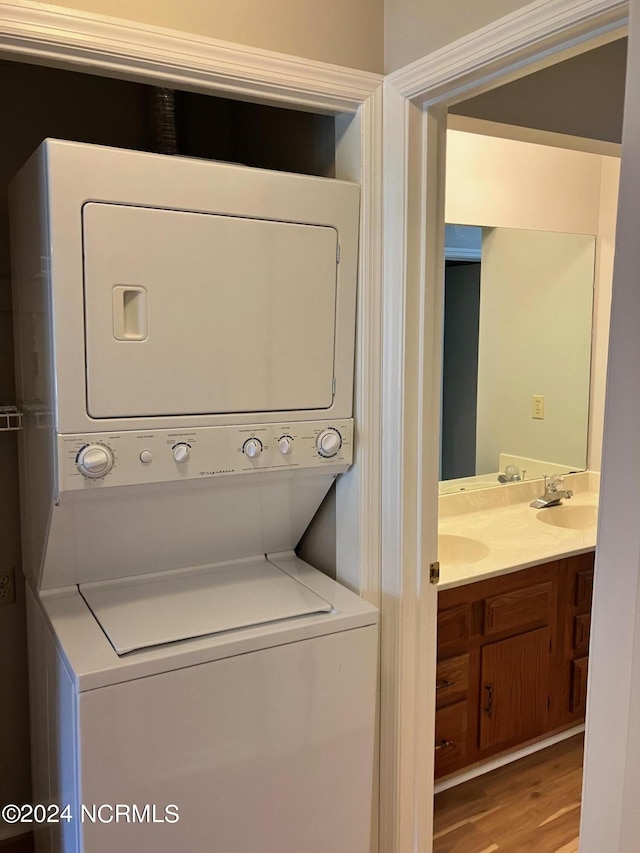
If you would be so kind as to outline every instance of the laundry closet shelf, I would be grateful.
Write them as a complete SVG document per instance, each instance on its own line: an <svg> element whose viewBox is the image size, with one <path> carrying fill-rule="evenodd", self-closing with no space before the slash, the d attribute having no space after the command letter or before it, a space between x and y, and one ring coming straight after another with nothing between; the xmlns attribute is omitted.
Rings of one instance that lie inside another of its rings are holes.
<svg viewBox="0 0 640 853"><path fill-rule="evenodd" d="M4 432L11 431L17 431L22 429L22 413L16 406L0 406L0 431Z"/></svg>

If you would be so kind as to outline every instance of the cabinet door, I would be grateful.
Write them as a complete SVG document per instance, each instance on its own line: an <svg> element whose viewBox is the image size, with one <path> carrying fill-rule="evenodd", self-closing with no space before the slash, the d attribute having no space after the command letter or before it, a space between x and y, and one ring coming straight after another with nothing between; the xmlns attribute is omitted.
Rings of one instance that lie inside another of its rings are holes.
<svg viewBox="0 0 640 853"><path fill-rule="evenodd" d="M548 688L550 653L550 629L546 627L484 646L481 655L481 701L479 745L482 751L526 737L533 736L545 730L548 711Z"/></svg>
<svg viewBox="0 0 640 853"><path fill-rule="evenodd" d="M588 670L588 657L586 656L571 662L571 680L570 709L571 713L584 715L586 711L587 680Z"/></svg>
<svg viewBox="0 0 640 853"><path fill-rule="evenodd" d="M592 567L584 569L581 569L576 573L573 605L579 610L590 609L593 592L593 586L594 572Z"/></svg>

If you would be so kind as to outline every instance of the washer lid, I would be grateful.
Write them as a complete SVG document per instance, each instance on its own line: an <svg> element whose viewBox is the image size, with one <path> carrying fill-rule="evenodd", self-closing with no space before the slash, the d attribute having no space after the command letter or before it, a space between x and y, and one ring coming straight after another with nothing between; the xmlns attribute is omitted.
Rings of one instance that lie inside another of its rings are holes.
<svg viewBox="0 0 640 853"><path fill-rule="evenodd" d="M332 605L263 557L244 561L236 561L203 568L183 570L79 585L80 592L117 653L121 655L133 651L173 642L310 614L331 611Z"/></svg>

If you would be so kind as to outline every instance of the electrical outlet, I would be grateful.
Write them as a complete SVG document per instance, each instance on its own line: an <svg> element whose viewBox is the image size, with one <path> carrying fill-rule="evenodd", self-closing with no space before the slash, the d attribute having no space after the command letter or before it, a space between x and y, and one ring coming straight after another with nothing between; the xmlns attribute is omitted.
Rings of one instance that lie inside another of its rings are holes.
<svg viewBox="0 0 640 853"><path fill-rule="evenodd" d="M11 604L15 603L15 568L13 567L5 571L0 574L0 605Z"/></svg>
<svg viewBox="0 0 640 853"><path fill-rule="evenodd" d="M532 395L532 419L544 419L544 395Z"/></svg>

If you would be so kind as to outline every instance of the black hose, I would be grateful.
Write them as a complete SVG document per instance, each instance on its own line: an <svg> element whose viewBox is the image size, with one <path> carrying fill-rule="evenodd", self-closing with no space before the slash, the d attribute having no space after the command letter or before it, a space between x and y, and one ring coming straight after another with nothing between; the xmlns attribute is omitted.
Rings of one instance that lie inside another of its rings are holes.
<svg viewBox="0 0 640 853"><path fill-rule="evenodd" d="M163 154L172 155L178 154L178 148L176 126L176 93L173 89L158 87L151 87L149 98L149 105L151 140L151 147L154 152Z"/></svg>

